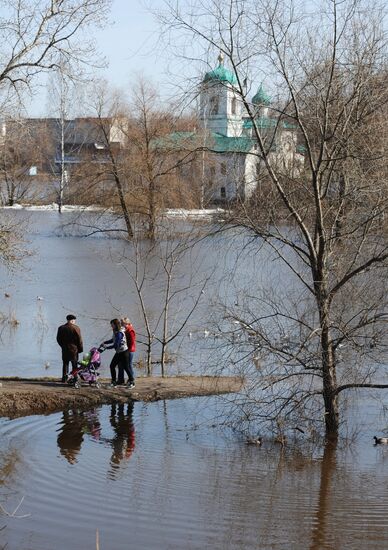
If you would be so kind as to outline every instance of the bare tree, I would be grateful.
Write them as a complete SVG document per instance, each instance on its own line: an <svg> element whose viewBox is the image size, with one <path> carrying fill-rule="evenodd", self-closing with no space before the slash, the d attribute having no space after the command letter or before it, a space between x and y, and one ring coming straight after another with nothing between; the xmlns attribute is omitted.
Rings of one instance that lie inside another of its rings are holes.
<svg viewBox="0 0 388 550"><path fill-rule="evenodd" d="M128 239L133 237L133 230L131 218L131 213L128 203L126 194L128 165L127 160L127 142L126 133L128 120L123 100L118 96L107 91L106 83L99 83L97 87L97 91L95 99L94 109L97 116L95 120L95 126L98 131L102 147L105 152L105 157L104 162L98 163L92 171L93 175L93 186L98 188L99 185L104 184L108 181L112 181L114 186L119 203L119 205L125 224ZM107 204L106 196L102 203ZM111 199L108 206L112 206Z"/></svg>
<svg viewBox="0 0 388 550"><path fill-rule="evenodd" d="M169 220L165 220L162 227L158 227L158 240L141 240L137 238L133 239L133 254L128 258L129 262L124 264L124 268L134 285L146 333L146 341L142 343L146 346L146 359L147 375L151 374L153 361L161 364L161 375L166 377L168 358L168 352L171 344L184 334L203 297L204 292L212 277L212 272L202 274L198 258L199 250L195 251L195 245L200 235L195 228L187 228L177 235L177 229Z"/></svg>
<svg viewBox="0 0 388 550"><path fill-rule="evenodd" d="M34 177L37 172L37 167L39 163L39 155L34 138L29 131L28 124L21 118L16 119L8 119L3 128L4 132L0 139L0 186L1 204L11 206L20 201L27 198L32 201L35 195L34 186Z"/></svg>
<svg viewBox="0 0 388 550"><path fill-rule="evenodd" d="M384 14L377 4L373 9L363 0L331 0L305 10L296 2L289 3L246 0L191 2L189 10L182 2L168 2L169 16L164 12L160 17L170 36L185 40L182 51L188 54L190 43L203 43L203 57L220 48L236 79L236 92L252 127L252 138L257 145L257 161L266 176L268 210L263 209L257 197L237 208L229 223L247 230L255 239L256 245L270 249L282 266L287 293L268 294L264 290L248 291L244 309L228 308L229 318L238 325L245 343L232 348L246 350L234 359L249 365L253 391L240 404L252 417L294 427L296 422L322 419L328 437L337 437L340 424L339 398L346 390L361 388L387 388L387 373L383 358L386 348L387 316L386 291L388 251L386 237L387 179L386 158L385 122L388 94L386 83L386 32L383 27ZM274 93L270 116L275 124L270 146L255 109L248 97L244 82L251 74L259 81L267 78ZM302 171L273 161L272 144L279 145L280 130L285 121L292 124L304 149L305 166Z"/></svg>
<svg viewBox="0 0 388 550"><path fill-rule="evenodd" d="M139 213L146 218L146 233L148 238L155 240L158 218L166 207L193 204L194 195L185 181L185 169L190 172L198 145L190 133L181 131L187 129L193 123L190 117L184 118L174 106L162 106L158 95L152 85L140 78L133 90L128 128L128 145L130 152L130 162L128 178L130 182L130 193Z"/></svg>
<svg viewBox="0 0 388 550"><path fill-rule="evenodd" d="M130 259L130 264L124 269L134 285L141 314L146 333L145 339L142 343L146 351L146 367L147 375L151 377L152 371L152 367L153 349L155 340L155 336L153 326L153 319L147 301L147 294L149 290L148 282L150 277L149 268L149 264L152 263L153 250L153 246L149 246L149 242L140 240L136 237L133 241L133 251L134 255Z"/></svg>
<svg viewBox="0 0 388 550"><path fill-rule="evenodd" d="M30 87L33 83L33 78L39 73L50 70L58 66L59 52L66 59L79 63L91 62L94 52L93 41L87 39L83 32L93 26L103 23L108 11L110 2L106 0L44 0L37 5L34 0L5 0L3 4L2 13L0 19L0 28L2 47L2 51L0 63L0 86L10 86L17 92L25 87Z"/></svg>
<svg viewBox="0 0 388 550"><path fill-rule="evenodd" d="M162 376L165 376L165 366L168 346L182 334L199 304L206 287L211 279L213 273L199 274L199 268L191 254L194 245L193 230L187 239L169 237L160 243L161 274L156 278L161 285L163 298L161 312L156 326L161 325L160 334L156 337L161 346L161 354L160 359ZM190 270L186 276L179 272L182 260L190 256Z"/></svg>
<svg viewBox="0 0 388 550"><path fill-rule="evenodd" d="M104 23L108 10L110 2L106 0L44 0L38 3L34 0L5 0L2 4L2 9L0 17L0 38L2 45L0 60L0 94L2 98L20 95L26 91L31 90L34 83L34 79L39 73L51 70L58 66L59 54L75 63L91 63L95 52L92 41L81 34L93 25ZM6 248L7 237L11 234L4 220L1 224L2 256L11 257Z"/></svg>
<svg viewBox="0 0 388 550"><path fill-rule="evenodd" d="M0 257L3 264L12 270L20 264L24 258L31 253L26 248L25 231L26 233L26 222L20 222L20 220L16 220L8 211L2 214L0 222Z"/></svg>
<svg viewBox="0 0 388 550"><path fill-rule="evenodd" d="M55 151L50 163L55 180L59 177L59 181L55 181L56 186L58 210L61 214L64 198L64 193L69 181L69 166L67 161L68 156L72 154L72 148L78 145L70 143L71 148L69 149L70 136L75 134L72 132L71 109L71 104L74 104L74 87L76 83L71 76L71 67L67 64L62 55L60 55L58 65L51 75L49 96L50 98L49 105L50 115L55 117L55 130L51 137L54 141Z"/></svg>
<svg viewBox="0 0 388 550"><path fill-rule="evenodd" d="M148 82L140 78L133 88L131 101L110 91L106 83L98 85L94 90L95 99L92 111L96 114L96 126L99 130L103 147L106 153L105 163L98 166L89 164L88 168L90 185L98 196L98 189L103 187L108 180L114 183L119 208L123 215L129 237L133 236L131 225L135 217L142 220L147 238L155 240L158 224L166 208L192 206L196 200L196 191L193 183L196 164L197 138L186 130L194 125L191 117L173 113L173 107L162 105L155 90ZM100 195L100 203L110 207L115 205L111 194L104 196Z"/></svg>

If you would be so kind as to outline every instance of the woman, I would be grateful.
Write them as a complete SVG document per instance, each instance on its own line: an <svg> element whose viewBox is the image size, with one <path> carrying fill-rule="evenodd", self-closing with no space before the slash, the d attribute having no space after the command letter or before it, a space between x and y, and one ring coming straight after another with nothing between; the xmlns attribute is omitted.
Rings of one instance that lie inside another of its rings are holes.
<svg viewBox="0 0 388 550"><path fill-rule="evenodd" d="M135 387L134 375L133 366L133 362L134 354L136 350L136 336L134 328L130 321L128 317L121 318L121 325L124 329L128 348L129 361L128 359L128 370L126 370L128 377L128 387L130 388Z"/></svg>
<svg viewBox="0 0 388 550"><path fill-rule="evenodd" d="M111 386L124 385L124 370L130 376L128 367L129 361L129 355L126 337L125 334L125 330L118 319L113 319L110 323L113 331L113 335L111 339L103 342L100 347L107 349L115 349L115 353L110 364L111 378L112 379ZM118 379L116 383L116 368L118 365Z"/></svg>

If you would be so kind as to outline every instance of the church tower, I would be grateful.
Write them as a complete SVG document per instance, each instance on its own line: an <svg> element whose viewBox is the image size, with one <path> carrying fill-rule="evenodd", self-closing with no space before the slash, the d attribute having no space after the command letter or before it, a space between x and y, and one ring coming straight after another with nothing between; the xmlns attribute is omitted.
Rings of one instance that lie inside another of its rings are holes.
<svg viewBox="0 0 388 550"><path fill-rule="evenodd" d="M254 106L255 116L266 118L269 116L269 107L271 103L271 99L269 95L265 92L262 83L254 96L253 95L252 102Z"/></svg>
<svg viewBox="0 0 388 550"><path fill-rule="evenodd" d="M237 93L237 80L235 75L229 70L224 67L224 58L220 52L217 68L206 73L201 84L200 99L200 109L199 118L203 128L212 132L220 134L227 137L237 137L241 136L242 130L242 106Z"/></svg>

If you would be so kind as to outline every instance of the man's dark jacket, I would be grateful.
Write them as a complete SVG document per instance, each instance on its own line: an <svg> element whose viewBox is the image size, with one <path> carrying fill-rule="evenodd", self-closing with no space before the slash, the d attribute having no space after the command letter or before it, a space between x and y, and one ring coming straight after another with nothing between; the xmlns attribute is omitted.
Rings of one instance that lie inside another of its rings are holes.
<svg viewBox="0 0 388 550"><path fill-rule="evenodd" d="M78 326L71 323L66 323L58 328L57 337L57 343L61 346L62 350L62 359L65 361L76 361L78 358L78 354L83 352L83 344L80 329Z"/></svg>

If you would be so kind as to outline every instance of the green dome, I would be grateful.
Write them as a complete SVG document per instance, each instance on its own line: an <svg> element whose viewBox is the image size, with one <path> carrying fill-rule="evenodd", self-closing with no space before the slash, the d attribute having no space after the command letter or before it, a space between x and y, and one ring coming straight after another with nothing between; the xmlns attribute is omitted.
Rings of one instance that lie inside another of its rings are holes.
<svg viewBox="0 0 388 550"><path fill-rule="evenodd" d="M271 101L271 99L269 95L265 92L261 84L257 92L253 97L252 99L252 103L256 105L266 105L266 106L270 105Z"/></svg>
<svg viewBox="0 0 388 550"><path fill-rule="evenodd" d="M237 85L237 79L234 73L223 66L223 58L221 54L218 59L219 60L219 64L217 68L213 70L206 73L204 77L203 82L216 81L223 82L227 82L233 85Z"/></svg>

